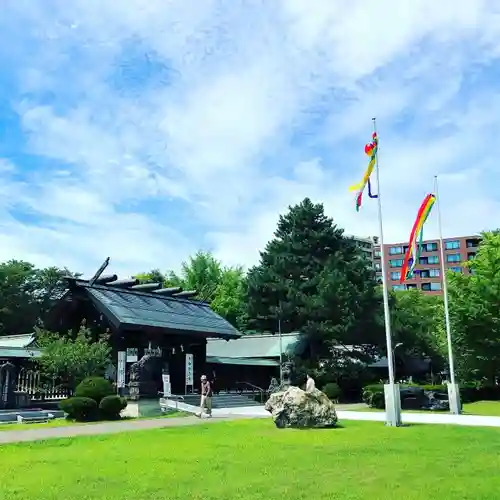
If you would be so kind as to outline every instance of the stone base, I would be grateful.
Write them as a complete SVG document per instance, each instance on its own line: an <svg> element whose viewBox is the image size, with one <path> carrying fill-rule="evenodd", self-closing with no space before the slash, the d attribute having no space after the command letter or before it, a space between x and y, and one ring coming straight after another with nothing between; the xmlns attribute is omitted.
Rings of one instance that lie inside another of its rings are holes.
<svg viewBox="0 0 500 500"><path fill-rule="evenodd" d="M398 384L385 384L384 387L385 404L386 412L386 426L393 426L397 427L402 425L401 414L401 405L400 388Z"/></svg>
<svg viewBox="0 0 500 500"><path fill-rule="evenodd" d="M458 384L454 384L448 383L447 385L450 413L458 415L461 413L461 408L460 393Z"/></svg>

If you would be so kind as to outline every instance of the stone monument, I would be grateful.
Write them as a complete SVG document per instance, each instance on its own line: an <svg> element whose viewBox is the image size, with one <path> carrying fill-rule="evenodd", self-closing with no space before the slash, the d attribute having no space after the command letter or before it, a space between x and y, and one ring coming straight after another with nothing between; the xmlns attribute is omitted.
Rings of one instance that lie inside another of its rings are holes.
<svg viewBox="0 0 500 500"><path fill-rule="evenodd" d="M283 391L271 394L265 406L266 410L271 413L274 422L277 428L325 428L334 427L337 422L337 416L334 405L324 393L316 389L310 392L306 392L299 388L292 386Z"/></svg>
<svg viewBox="0 0 500 500"><path fill-rule="evenodd" d="M137 401L141 397L158 397L157 384L154 380L154 368L157 363L156 358L148 354L146 354L130 366L129 396L132 401Z"/></svg>

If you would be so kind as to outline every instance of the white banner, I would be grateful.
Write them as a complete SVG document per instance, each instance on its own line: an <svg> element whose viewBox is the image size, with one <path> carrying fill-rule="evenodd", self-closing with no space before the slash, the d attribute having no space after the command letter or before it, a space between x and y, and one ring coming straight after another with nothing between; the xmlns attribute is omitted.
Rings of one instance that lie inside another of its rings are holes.
<svg viewBox="0 0 500 500"><path fill-rule="evenodd" d="M126 351L119 351L118 354L117 380L117 388L121 388L125 387L125 383L126 363Z"/></svg>
<svg viewBox="0 0 500 500"><path fill-rule="evenodd" d="M193 354L186 354L186 360L185 381L186 379L185 385L188 386L193 386L194 384L194 359Z"/></svg>
<svg viewBox="0 0 500 500"><path fill-rule="evenodd" d="M170 375L168 374L162 374L163 390L163 396L166 397L171 396L171 392Z"/></svg>

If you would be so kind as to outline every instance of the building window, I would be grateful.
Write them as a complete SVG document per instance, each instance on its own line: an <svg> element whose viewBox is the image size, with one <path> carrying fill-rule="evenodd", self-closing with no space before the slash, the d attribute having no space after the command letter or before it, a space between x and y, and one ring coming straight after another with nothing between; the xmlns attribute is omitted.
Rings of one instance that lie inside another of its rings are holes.
<svg viewBox="0 0 500 500"><path fill-rule="evenodd" d="M469 252L467 255L467 260L473 260L475 258L476 254L475 252Z"/></svg>
<svg viewBox="0 0 500 500"><path fill-rule="evenodd" d="M406 290L406 288L404 284L399 284L398 285L394 285L393 284L392 289L396 291L401 291Z"/></svg>
<svg viewBox="0 0 500 500"><path fill-rule="evenodd" d="M442 286L440 282L432 282L430 283L423 283L421 286L422 291L440 291Z"/></svg>
<svg viewBox="0 0 500 500"><path fill-rule="evenodd" d="M456 262L460 262L461 260L460 254L450 254L448 255L447 256L447 262L451 262L455 263Z"/></svg>
<svg viewBox="0 0 500 500"><path fill-rule="evenodd" d="M459 249L460 247L460 241L458 240L455 240L451 241L446 241L445 244L445 249L448 250L452 250Z"/></svg>
<svg viewBox="0 0 500 500"><path fill-rule="evenodd" d="M407 290L417 289L417 285L415 284L407 284L406 287Z"/></svg>
<svg viewBox="0 0 500 500"><path fill-rule="evenodd" d="M436 255L432 255L434 256L429 256L427 262L429 264L439 264L439 257Z"/></svg>
<svg viewBox="0 0 500 500"><path fill-rule="evenodd" d="M395 271L397 272L391 272L390 274L391 280L400 280L401 276L401 272L399 271Z"/></svg>
<svg viewBox="0 0 500 500"><path fill-rule="evenodd" d="M375 258L379 258L381 257L381 253L380 249L376 249L374 252L374 256Z"/></svg>
<svg viewBox="0 0 500 500"><path fill-rule="evenodd" d="M378 262L374 264L375 268L376 271L380 271L381 269L381 263Z"/></svg>
<svg viewBox="0 0 500 500"><path fill-rule="evenodd" d="M399 255L404 253L403 251L403 247L401 246L397 246L395 247L390 247L389 252L390 255Z"/></svg>
<svg viewBox="0 0 500 500"><path fill-rule="evenodd" d="M389 262L390 267L394 268L397 267L402 267L403 263L403 259L391 259Z"/></svg>
<svg viewBox="0 0 500 500"><path fill-rule="evenodd" d="M462 273L462 268L460 267L450 267L449 269L454 272L461 273Z"/></svg>
<svg viewBox="0 0 500 500"><path fill-rule="evenodd" d="M480 240L476 238L477 239L467 239L466 242L466 247L469 248L473 248L478 246L480 242Z"/></svg>
<svg viewBox="0 0 500 500"><path fill-rule="evenodd" d="M438 269L430 269L429 272L429 277L440 277L440 270Z"/></svg>
<svg viewBox="0 0 500 500"><path fill-rule="evenodd" d="M422 279L423 278L429 278L430 276L430 270L426 269L422 270L420 270L419 273Z"/></svg>
<svg viewBox="0 0 500 500"><path fill-rule="evenodd" d="M437 251L438 250L438 246L437 242L431 242L426 244L422 246L424 247L423 250L429 252Z"/></svg>

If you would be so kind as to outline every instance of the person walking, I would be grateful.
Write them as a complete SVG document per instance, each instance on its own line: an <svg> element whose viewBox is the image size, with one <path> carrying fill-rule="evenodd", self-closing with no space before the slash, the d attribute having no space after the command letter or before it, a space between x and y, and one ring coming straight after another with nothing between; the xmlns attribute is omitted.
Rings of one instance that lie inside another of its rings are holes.
<svg viewBox="0 0 500 500"><path fill-rule="evenodd" d="M211 385L206 376L207 375L201 375L201 389L200 412L196 415L201 418L205 410L208 418L212 417L212 395L213 393Z"/></svg>

